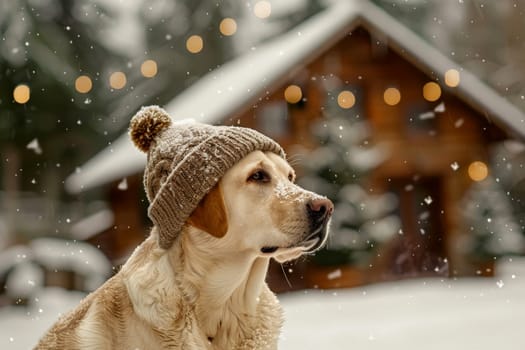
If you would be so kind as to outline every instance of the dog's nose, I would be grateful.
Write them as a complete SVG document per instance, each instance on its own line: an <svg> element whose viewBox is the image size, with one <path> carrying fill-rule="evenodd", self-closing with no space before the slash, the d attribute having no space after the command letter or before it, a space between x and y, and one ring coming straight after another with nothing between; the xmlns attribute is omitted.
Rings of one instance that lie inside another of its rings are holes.
<svg viewBox="0 0 525 350"><path fill-rule="evenodd" d="M315 198L307 203L307 210L309 218L315 223L321 221L330 216L333 211L334 207L333 202L326 198Z"/></svg>

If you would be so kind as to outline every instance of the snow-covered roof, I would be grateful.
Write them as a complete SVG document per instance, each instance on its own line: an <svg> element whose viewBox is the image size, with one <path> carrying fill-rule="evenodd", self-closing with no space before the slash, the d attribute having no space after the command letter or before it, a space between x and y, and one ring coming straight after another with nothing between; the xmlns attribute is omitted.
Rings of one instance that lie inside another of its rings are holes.
<svg viewBox="0 0 525 350"><path fill-rule="evenodd" d="M81 240L86 240L92 237L97 234L102 232L108 229L113 225L114 221L114 215L112 211L108 209L104 209L97 212L76 222L71 228L71 235L74 239Z"/></svg>
<svg viewBox="0 0 525 350"><path fill-rule="evenodd" d="M521 138L525 138L525 117L522 112L475 76L468 72L387 13L367 0L339 1L277 38L260 45L252 51L233 60L206 75L167 104L165 108L174 120L189 118L206 123L216 123L248 106L266 91L270 91L279 82L310 61L314 59L357 25L362 25L376 34L380 34L388 39L390 47L424 72L434 77L442 78L450 68L460 71L461 81L458 87L448 89L451 93L456 95L509 132ZM103 150L68 178L66 182L67 190L74 193L112 181L140 171L144 166L146 157L134 147L126 134L117 139L112 145Z"/></svg>
<svg viewBox="0 0 525 350"><path fill-rule="evenodd" d="M93 246L87 243L76 241L69 241L61 239L49 238L39 238L31 241L30 245L33 255L33 260L50 270L72 270L86 277L86 289L93 290L100 286L111 273L112 269L111 264L102 252Z"/></svg>
<svg viewBox="0 0 525 350"><path fill-rule="evenodd" d="M18 264L22 263L26 261L30 261L32 258L32 253L30 249L24 246L17 245L8 248L4 250L0 250L0 276L2 276L8 272L12 268Z"/></svg>

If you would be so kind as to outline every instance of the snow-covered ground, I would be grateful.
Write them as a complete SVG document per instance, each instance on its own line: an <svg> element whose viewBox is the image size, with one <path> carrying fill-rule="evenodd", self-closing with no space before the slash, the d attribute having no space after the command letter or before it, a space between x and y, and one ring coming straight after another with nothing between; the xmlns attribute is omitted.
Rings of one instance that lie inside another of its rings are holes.
<svg viewBox="0 0 525 350"><path fill-rule="evenodd" d="M499 275L495 278L462 279L458 280L423 279L379 284L347 290L305 291L281 295L280 299L285 311L285 323L280 343L280 349L390 349L427 349L474 349L479 350L501 348L508 350L525 350L525 337L522 332L525 321L525 259L515 260L499 266ZM42 292L32 306L26 309L11 307L0 309L0 350L30 349L59 313L72 308L83 295L49 288Z"/></svg>
<svg viewBox="0 0 525 350"><path fill-rule="evenodd" d="M474 349L478 350L502 348L508 350L525 349L525 337L523 333L525 322L525 260L515 260L501 264L497 278L474 278L454 280L448 279L420 279L381 284L346 290L307 291L279 296L287 315L280 345L284 349L383 349L424 350L443 349Z"/></svg>
<svg viewBox="0 0 525 350"><path fill-rule="evenodd" d="M39 293L37 297L32 300L32 305L26 308L22 307L10 307L0 308L0 349L5 350L13 350L32 349L44 333L56 320L59 314L75 307L85 294L78 292L70 292L57 288L46 288Z"/></svg>

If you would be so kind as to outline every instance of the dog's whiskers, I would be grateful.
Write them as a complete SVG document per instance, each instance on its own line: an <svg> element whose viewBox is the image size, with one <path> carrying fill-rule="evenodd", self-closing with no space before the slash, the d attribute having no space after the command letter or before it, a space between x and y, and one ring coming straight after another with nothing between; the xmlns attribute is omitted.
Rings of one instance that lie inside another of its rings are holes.
<svg viewBox="0 0 525 350"><path fill-rule="evenodd" d="M289 158L288 159L288 163L292 166L293 166L299 163L302 159L304 155L300 154L295 154Z"/></svg>
<svg viewBox="0 0 525 350"><path fill-rule="evenodd" d="M286 281L289 287L292 288L292 285L288 278L283 265L282 263L279 264L280 266Z"/></svg>

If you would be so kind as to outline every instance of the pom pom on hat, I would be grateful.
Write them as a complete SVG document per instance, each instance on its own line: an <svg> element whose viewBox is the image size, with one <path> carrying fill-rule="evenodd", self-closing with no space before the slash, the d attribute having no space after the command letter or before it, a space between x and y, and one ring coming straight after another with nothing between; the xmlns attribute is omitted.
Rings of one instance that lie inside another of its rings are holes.
<svg viewBox="0 0 525 350"><path fill-rule="evenodd" d="M172 122L170 117L165 110L157 106L147 106L149 107L144 107L131 119L129 131L132 140L136 147L146 154L150 148L151 144L155 139L159 133L168 128L169 128Z"/></svg>

